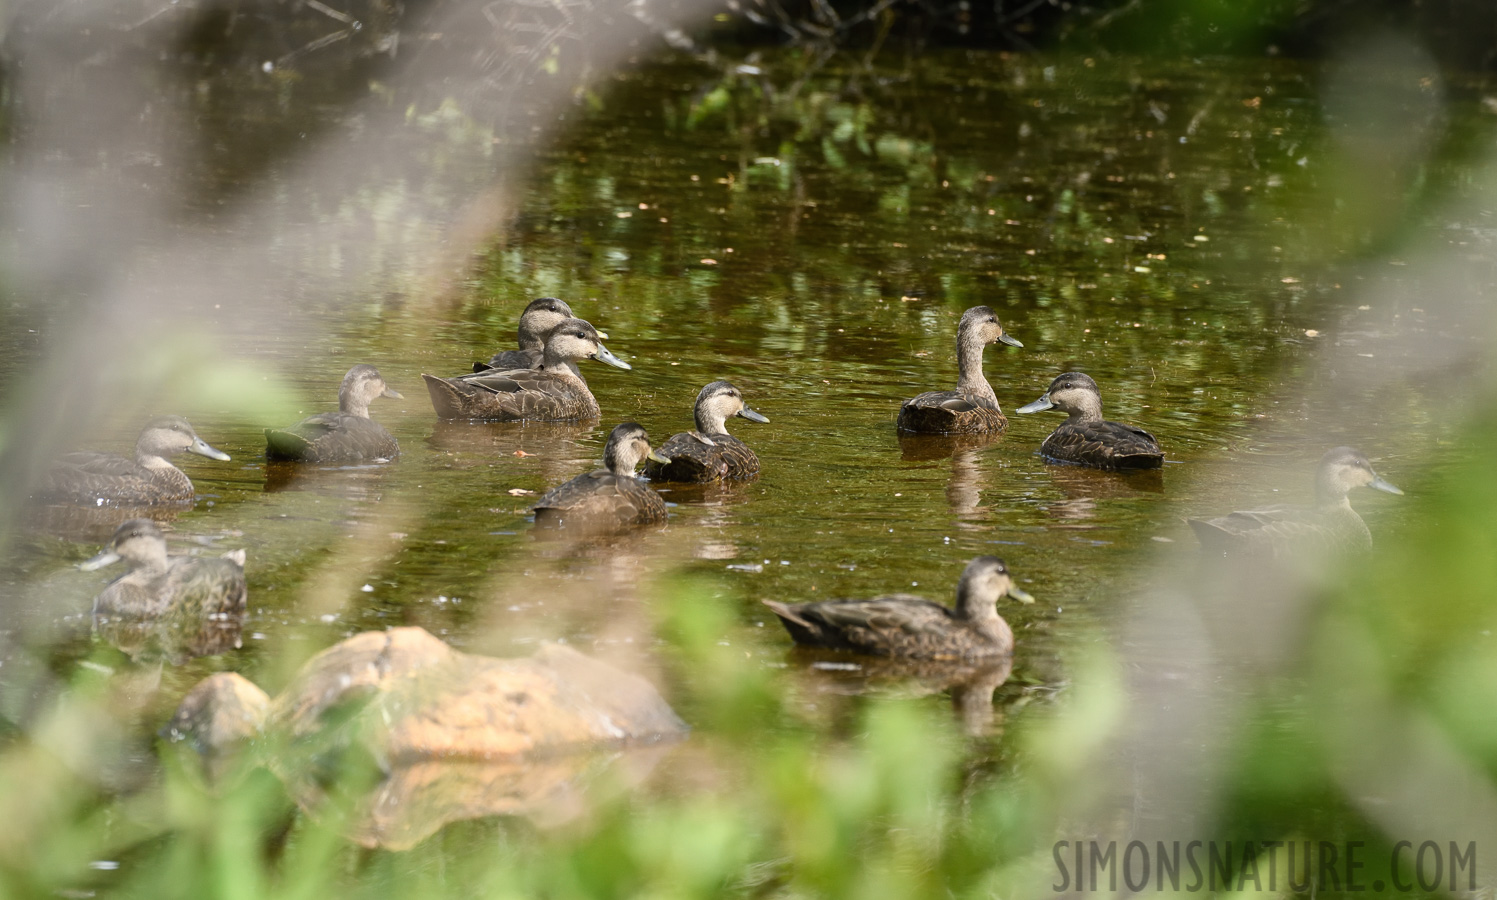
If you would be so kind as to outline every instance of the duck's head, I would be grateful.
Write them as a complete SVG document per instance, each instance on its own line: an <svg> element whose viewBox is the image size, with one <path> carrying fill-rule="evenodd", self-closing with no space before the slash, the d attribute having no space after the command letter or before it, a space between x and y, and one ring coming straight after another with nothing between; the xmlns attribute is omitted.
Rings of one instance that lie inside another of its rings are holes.
<svg viewBox="0 0 1497 900"><path fill-rule="evenodd" d="M619 476L633 476L638 465L647 458L663 464L668 464L671 460L652 449L646 430L640 424L632 422L625 422L615 427L610 434L604 450L604 465L610 471Z"/></svg>
<svg viewBox="0 0 1497 900"><path fill-rule="evenodd" d="M109 542L100 553L79 565L82 571L92 571L122 560L126 561L132 569L143 565L156 564L164 567L167 559L166 540L155 522L144 518L136 518L124 522L117 527Z"/></svg>
<svg viewBox="0 0 1497 900"><path fill-rule="evenodd" d="M136 447L138 456L167 457L184 451L221 461L230 461L230 456L212 447L198 437L190 424L181 416L162 416L148 422L138 438Z"/></svg>
<svg viewBox="0 0 1497 900"><path fill-rule="evenodd" d="M1316 485L1317 497L1324 499L1337 499L1343 497L1354 488L1363 486L1388 493L1401 495L1403 491L1378 476L1365 456L1352 447L1335 447L1323 455L1318 467Z"/></svg>
<svg viewBox="0 0 1497 900"><path fill-rule="evenodd" d="M567 303L561 299L547 297L534 300L527 305L519 320L519 343L522 348L529 349L542 347L547 336L561 323L573 317L573 312ZM600 337L606 339L608 335L600 333Z"/></svg>
<svg viewBox="0 0 1497 900"><path fill-rule="evenodd" d="M962 346L973 345L980 347L999 342L1015 347L1023 347L1022 343L1005 332L995 312L988 306L976 306L965 311L958 326L958 344Z"/></svg>
<svg viewBox="0 0 1497 900"><path fill-rule="evenodd" d="M582 319L568 318L559 323L547 339L545 346L546 366L586 359L593 359L625 370L632 369L630 365L614 355L602 344L599 332L589 323Z"/></svg>
<svg viewBox="0 0 1497 900"><path fill-rule="evenodd" d="M1004 562L997 557L984 555L975 558L966 566L958 586L957 597L958 609L969 614L992 614L997 600L1005 596L1025 604L1034 603L1034 597L1016 586Z"/></svg>
<svg viewBox="0 0 1497 900"><path fill-rule="evenodd" d="M343 411L366 416L369 404L375 399L381 397L396 399L403 399L403 395L387 386L377 369L373 365L362 364L352 367L346 374L341 385L339 395L340 407Z"/></svg>
<svg viewBox="0 0 1497 900"><path fill-rule="evenodd" d="M707 384L698 394L694 407L694 416L698 432L705 435L726 433L725 423L727 419L736 416L760 423L769 423L768 418L746 405L739 390L729 382L721 380Z"/></svg>
<svg viewBox="0 0 1497 900"><path fill-rule="evenodd" d="M1036 400L1018 409L1017 413L1031 413L1053 409L1073 415L1095 415L1100 418L1101 410L1100 391L1094 380L1084 373L1068 372L1056 377L1045 392Z"/></svg>

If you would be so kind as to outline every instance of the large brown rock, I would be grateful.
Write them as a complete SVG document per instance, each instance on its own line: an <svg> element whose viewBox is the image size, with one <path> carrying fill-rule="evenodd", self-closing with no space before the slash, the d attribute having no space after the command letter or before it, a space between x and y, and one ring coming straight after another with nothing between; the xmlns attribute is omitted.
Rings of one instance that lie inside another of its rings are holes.
<svg viewBox="0 0 1497 900"><path fill-rule="evenodd" d="M184 698L170 721L162 730L162 735L171 741L190 740L200 752L219 752L237 748L257 735L268 713L270 700L264 691L242 676L235 673L220 672L202 679Z"/></svg>

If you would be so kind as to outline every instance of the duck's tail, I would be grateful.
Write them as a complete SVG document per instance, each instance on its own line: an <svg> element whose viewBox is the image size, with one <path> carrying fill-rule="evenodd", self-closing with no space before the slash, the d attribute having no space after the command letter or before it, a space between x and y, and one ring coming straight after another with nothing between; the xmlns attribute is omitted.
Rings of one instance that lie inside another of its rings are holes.
<svg viewBox="0 0 1497 900"><path fill-rule="evenodd" d="M268 459L277 460L306 460L311 444L307 439L295 432L272 429L264 429L266 440L266 455Z"/></svg>
<svg viewBox="0 0 1497 900"><path fill-rule="evenodd" d="M453 381L422 373L422 377L426 384L434 409L439 417L446 419L464 418L463 405L464 396Z"/></svg>

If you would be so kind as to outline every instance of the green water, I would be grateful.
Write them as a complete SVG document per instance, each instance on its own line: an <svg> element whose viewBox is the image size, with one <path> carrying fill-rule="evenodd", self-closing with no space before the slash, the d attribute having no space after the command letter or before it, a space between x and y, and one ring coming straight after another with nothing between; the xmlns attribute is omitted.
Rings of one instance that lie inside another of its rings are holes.
<svg viewBox="0 0 1497 900"><path fill-rule="evenodd" d="M614 77L578 105L523 179L506 181L518 213L459 285L427 293L380 285L342 311L313 314L315 329L246 346L255 363L281 371L303 402L295 417L331 408L344 370L371 362L406 399L376 401L372 415L399 438L403 455L388 466L267 472L261 428L208 410L181 410L233 463L184 458L201 499L173 522L177 541L195 536L248 551L250 614L243 651L165 672L155 715L209 669L232 668L274 689L285 676L281 655L299 658L359 630L418 624L464 649L511 656L558 638L652 673L692 721L691 673L660 669L657 602L669 576L693 575L700 601L729 611L722 640L773 670L806 668L760 599L804 600L902 590L947 600L967 559L998 553L1038 603L1000 608L1019 636L1013 673L996 698L1022 718L1064 701L1073 651L1108 637L1146 553L1194 554L1184 516L1307 497L1312 465L1327 446L1350 442L1372 457L1384 477L1407 488L1442 461L1418 453L1448 436L1433 383L1358 387L1422 321L1422 309L1366 305L1371 292L1411 276L1370 254L1406 226L1452 243L1468 238L1464 225L1420 219L1419 192L1459 181L1465 166L1460 134L1478 112L1458 88L1451 88L1452 138L1416 177L1380 184L1411 216L1343 222L1328 187L1338 163L1315 104L1315 71L1285 61L1090 61L951 52L884 60L869 70L843 59L819 68L790 51L761 58L763 79L668 56ZM716 492L671 491L668 527L582 546L536 540L526 505L533 495L597 465L608 430L624 419L642 422L657 443L691 425L691 403L702 384L729 378L771 423L729 422L763 460L757 482ZM428 404L419 374L456 374L512 343L517 314L531 297L562 296L634 370L582 365L604 417L588 426L439 423ZM1024 349L989 347L985 370L1011 420L1004 437L968 448L902 447L892 424L901 398L955 384L954 328L963 308L990 304ZM1101 384L1107 416L1152 430L1169 458L1157 479L1047 465L1035 452L1059 415L1013 416L1059 372L1081 368ZM94 651L85 612L104 580L69 568L98 547L36 534L23 542L7 580L29 585L24 618L59 670ZM806 720L835 734L843 719L796 675L774 683L803 697ZM1398 499L1366 493L1353 499L1377 535L1399 522ZM1329 342L1364 343L1372 355L1330 374L1315 354ZM95 444L124 452L138 427L125 423ZM1339 390L1301 396L1332 377Z"/></svg>

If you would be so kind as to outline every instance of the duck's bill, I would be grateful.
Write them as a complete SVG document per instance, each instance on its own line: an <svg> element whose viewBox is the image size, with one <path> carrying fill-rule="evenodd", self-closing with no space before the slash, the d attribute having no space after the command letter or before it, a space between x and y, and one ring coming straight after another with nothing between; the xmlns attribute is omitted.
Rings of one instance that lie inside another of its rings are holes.
<svg viewBox="0 0 1497 900"><path fill-rule="evenodd" d="M1390 483L1380 478L1377 478L1368 484L1368 487L1381 491L1397 495L1403 495L1403 491Z"/></svg>
<svg viewBox="0 0 1497 900"><path fill-rule="evenodd" d="M745 406L736 415L754 422L767 424L770 420L765 416L758 412Z"/></svg>
<svg viewBox="0 0 1497 900"><path fill-rule="evenodd" d="M669 464L672 459L654 450L651 450L647 458L663 465Z"/></svg>
<svg viewBox="0 0 1497 900"><path fill-rule="evenodd" d="M1017 409L1016 412L1022 414L1033 413L1052 409L1054 405L1047 393L1036 400Z"/></svg>
<svg viewBox="0 0 1497 900"><path fill-rule="evenodd" d="M1031 604L1035 602L1035 598L1027 592L1011 584L1007 592L1007 596L1014 600L1024 604Z"/></svg>
<svg viewBox="0 0 1497 900"><path fill-rule="evenodd" d="M604 346L599 343L597 352L593 357L599 361L618 368L626 370L632 369L632 366L617 357L613 354Z"/></svg>
<svg viewBox="0 0 1497 900"><path fill-rule="evenodd" d="M999 341L1010 346L1021 348L1024 346L1019 340L1006 333L999 336Z"/></svg>
<svg viewBox="0 0 1497 900"><path fill-rule="evenodd" d="M221 461L228 461L232 458L227 454L212 447L200 438L197 438L187 449L189 452L209 458Z"/></svg>
<svg viewBox="0 0 1497 900"><path fill-rule="evenodd" d="M120 561L121 557L116 553L109 550L105 550L85 562L78 564L78 568L83 571L93 571L113 564Z"/></svg>
<svg viewBox="0 0 1497 900"><path fill-rule="evenodd" d="M386 398L395 399L404 399L402 394L392 388L386 387L381 396Z"/></svg>

